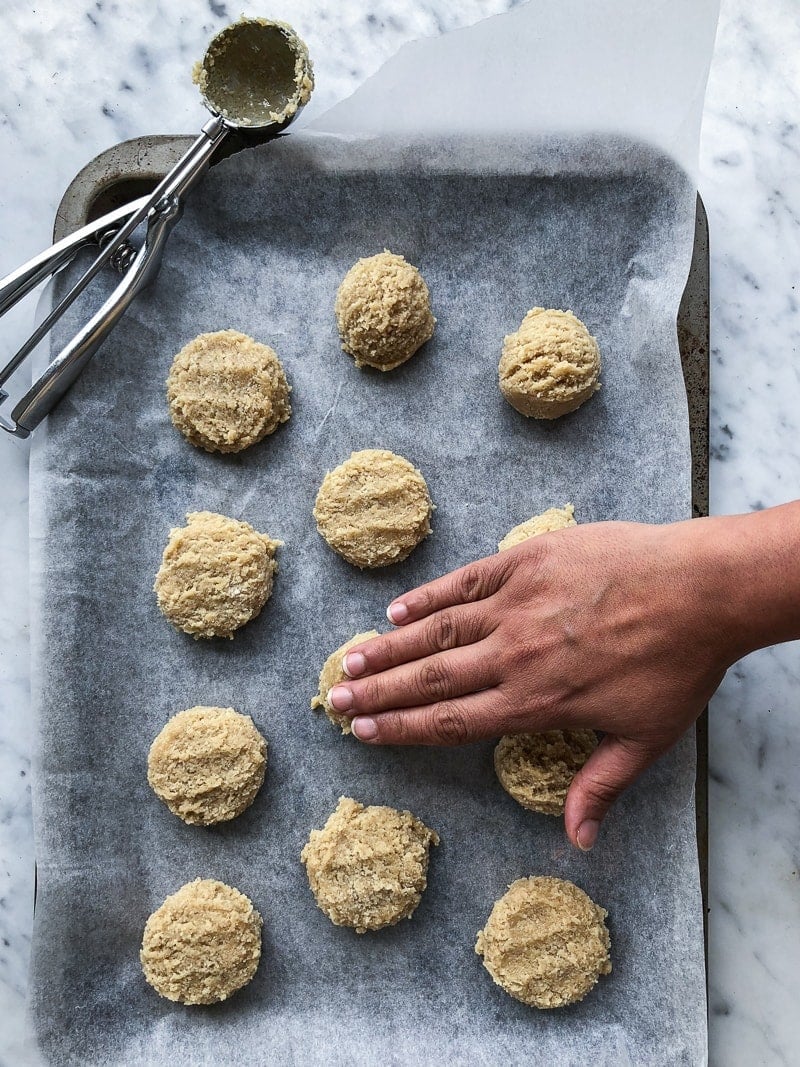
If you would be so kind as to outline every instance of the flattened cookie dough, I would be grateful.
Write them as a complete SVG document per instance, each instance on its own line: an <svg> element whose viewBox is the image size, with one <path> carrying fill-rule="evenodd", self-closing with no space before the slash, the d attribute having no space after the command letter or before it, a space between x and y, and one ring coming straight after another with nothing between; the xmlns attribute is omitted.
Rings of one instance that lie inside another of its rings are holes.
<svg viewBox="0 0 800 1067"><path fill-rule="evenodd" d="M532 537L577 525L574 515L574 506L568 503L562 508L551 508L542 513L531 518L511 529L498 544L498 550L503 551L514 547Z"/></svg>
<svg viewBox="0 0 800 1067"><path fill-rule="evenodd" d="M412 916L426 887L430 846L439 844L439 836L409 812L382 806L364 806L350 798L342 797L322 830L313 830L301 854L311 888L319 907L334 924L354 928L357 933L382 929Z"/></svg>
<svg viewBox="0 0 800 1067"><path fill-rule="evenodd" d="M574 777L599 744L596 735L592 730L553 730L545 732L503 736L494 751L494 765L497 776L505 791L525 808L545 814L557 816L563 814L568 790Z"/></svg>
<svg viewBox="0 0 800 1067"><path fill-rule="evenodd" d="M152 743L148 758L148 782L156 794L172 812L188 824L208 826L233 819L250 806L264 781L267 757L267 744L249 716L240 714L231 708L197 706L178 713L169 720Z"/></svg>
<svg viewBox="0 0 800 1067"><path fill-rule="evenodd" d="M196 638L231 637L237 629L257 616L270 596L276 571L275 552L282 543L257 532L250 524L215 513L205 511L188 513L186 527L172 528L154 586L160 610L175 627Z"/></svg>
<svg viewBox="0 0 800 1067"><path fill-rule="evenodd" d="M433 507L423 475L408 460L387 450L368 449L352 453L350 458L325 476L318 492L313 512L319 533L335 551L353 565L362 568L382 567L404 560L431 531L430 520Z"/></svg>
<svg viewBox="0 0 800 1067"><path fill-rule="evenodd" d="M170 415L174 425L193 444L210 452L232 453L241 451L272 433L290 417L289 387L281 362L273 349L236 330L225 330L200 335L184 347L174 358L167 381L167 392Z"/></svg>
<svg viewBox="0 0 800 1067"><path fill-rule="evenodd" d="M551 877L531 877L516 880L495 904L485 927L478 935L475 949L495 982L514 998L530 1006L542 1009L558 1008L582 1000L601 976L611 973L609 934L604 921L607 913L571 882Z"/></svg>
<svg viewBox="0 0 800 1067"><path fill-rule="evenodd" d="M429 290L418 269L400 256L385 250L379 254L358 260L348 272L340 285L335 302L335 313L343 350L352 355L358 368L367 365L383 371L391 370L408 360L432 336L436 320L431 311Z"/></svg>
<svg viewBox="0 0 800 1067"><path fill-rule="evenodd" d="M541 419L553 419L577 409L598 390L601 362L598 344L586 327L572 312L535 307L527 313L518 330L505 338L498 370L500 390L508 403L525 416Z"/></svg>
<svg viewBox="0 0 800 1067"><path fill-rule="evenodd" d="M377 631L373 630L356 635L337 649L326 660L319 675L319 692L311 701L311 709L322 708L330 721L336 725L340 726L343 734L351 734L351 721L349 717L335 710L328 701L328 694L334 686L343 682L347 679L342 667L342 660L347 651L355 645L368 640L379 635Z"/></svg>
<svg viewBox="0 0 800 1067"><path fill-rule="evenodd" d="M148 920L144 930L140 959L146 981L164 998L189 1005L212 1004L226 999L249 982L255 974L260 960L262 920L249 898L236 889L212 879L196 879L170 895Z"/></svg>

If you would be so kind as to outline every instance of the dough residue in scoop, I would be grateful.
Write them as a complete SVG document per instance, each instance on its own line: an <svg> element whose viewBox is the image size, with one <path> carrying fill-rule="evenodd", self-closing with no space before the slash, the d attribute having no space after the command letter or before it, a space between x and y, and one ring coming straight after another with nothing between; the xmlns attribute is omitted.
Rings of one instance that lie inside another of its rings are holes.
<svg viewBox="0 0 800 1067"><path fill-rule="evenodd" d="M387 251L358 260L343 279L336 296L335 312L343 350L353 356L357 367L368 365L383 371L392 370L406 361L432 336L436 320L431 311L429 290L418 269L400 256Z"/></svg>
<svg viewBox="0 0 800 1067"><path fill-rule="evenodd" d="M160 610L175 627L197 638L231 637L237 629L257 616L270 596L276 571L275 554L281 543L259 533L248 523L210 512L194 512L187 515L187 526L171 529L154 586Z"/></svg>
<svg viewBox="0 0 800 1067"><path fill-rule="evenodd" d="M354 928L357 933L382 929L412 916L426 887L430 846L439 844L438 835L409 812L382 806L364 806L350 798L342 797L322 830L313 830L301 854L311 889L319 907L334 924Z"/></svg>
<svg viewBox="0 0 800 1067"><path fill-rule="evenodd" d="M148 920L144 930L140 959L145 979L163 998L189 1005L206 1005L225 1000L249 982L255 974L260 961L262 920L249 898L236 889L212 879L196 879L170 895Z"/></svg>
<svg viewBox="0 0 800 1067"><path fill-rule="evenodd" d="M377 631L373 630L357 634L341 646L326 659L319 676L319 692L311 701L311 709L322 708L330 721L341 728L342 734L351 734L351 721L348 716L335 710L328 700L328 694L333 687L343 682L347 679L342 666L343 657L349 649L378 635Z"/></svg>
<svg viewBox="0 0 800 1067"><path fill-rule="evenodd" d="M607 913L571 882L551 877L531 877L516 880L495 904L485 927L478 935L475 949L496 984L522 1003L541 1009L557 1008L582 1000L602 976L611 973L609 934L604 921Z"/></svg>
<svg viewBox="0 0 800 1067"><path fill-rule="evenodd" d="M553 419L575 410L598 390L601 362L598 344L586 327L572 312L536 307L528 312L516 332L506 336L498 369L500 390L508 403L525 416L543 419Z"/></svg>
<svg viewBox="0 0 800 1067"><path fill-rule="evenodd" d="M562 508L551 508L540 514L536 515L511 529L498 544L498 550L503 551L514 547L532 537L577 525L574 515L574 506L568 503Z"/></svg>
<svg viewBox="0 0 800 1067"><path fill-rule="evenodd" d="M232 453L241 451L271 434L290 417L289 387L281 362L273 349L234 329L200 335L184 347L174 358L167 381L167 394L172 422L191 443L210 452Z"/></svg>
<svg viewBox="0 0 800 1067"><path fill-rule="evenodd" d="M228 708L197 706L178 713L169 720L152 743L148 758L148 781L156 794L185 823L207 826L234 819L249 807L263 783L266 766L267 744L250 717Z"/></svg>
<svg viewBox="0 0 800 1067"><path fill-rule="evenodd" d="M408 460L387 450L368 449L352 453L351 457L325 476L317 495L313 513L319 533L332 548L350 563L361 568L377 568L404 560L431 531L430 518L433 506L423 475Z"/></svg>
<svg viewBox="0 0 800 1067"><path fill-rule="evenodd" d="M556 730L505 736L501 738L494 751L494 765L497 776L505 791L525 808L545 814L557 816L563 814L567 793L574 777L595 750L598 743L596 734L590 730Z"/></svg>

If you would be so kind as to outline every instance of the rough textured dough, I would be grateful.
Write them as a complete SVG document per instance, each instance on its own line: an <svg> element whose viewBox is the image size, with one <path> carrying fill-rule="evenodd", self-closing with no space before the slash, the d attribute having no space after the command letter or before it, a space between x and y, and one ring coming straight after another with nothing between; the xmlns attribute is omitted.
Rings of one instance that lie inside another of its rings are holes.
<svg viewBox="0 0 800 1067"><path fill-rule="evenodd" d="M475 949L495 982L514 998L530 1006L545 1009L561 1007L581 1000L594 987L600 975L611 973L609 934L604 922L607 912L592 902L586 894L571 882L551 877L531 877L516 880L495 904L485 927L478 935Z"/></svg>
<svg viewBox="0 0 800 1067"><path fill-rule="evenodd" d="M257 616L270 596L277 567L274 556L281 543L259 533L248 523L210 512L187 513L187 526L172 529L154 585L160 610L175 627L197 638L232 637L235 630Z"/></svg>
<svg viewBox="0 0 800 1067"><path fill-rule="evenodd" d="M318 492L313 512L319 533L333 549L349 562L361 568L377 568L401 561L431 532L430 519L433 505L423 476L409 461L387 450L369 449L352 453L350 458L325 476Z"/></svg>
<svg viewBox="0 0 800 1067"><path fill-rule="evenodd" d="M340 726L343 734L351 734L351 721L348 716L335 710L328 701L328 694L334 686L345 681L347 677L342 669L342 661L346 652L355 645L368 640L378 635L378 631L373 630L356 635L337 649L326 660L319 675L319 692L311 701L311 709L321 707L330 721L336 725Z"/></svg>
<svg viewBox="0 0 800 1067"><path fill-rule="evenodd" d="M249 807L263 783L266 766L267 744L250 717L228 708L198 706L179 712L169 720L152 743L148 758L148 782L156 794L172 812L188 824L211 825L233 819Z"/></svg>
<svg viewBox="0 0 800 1067"><path fill-rule="evenodd" d="M338 290L335 302L335 313L343 350L353 356L357 367L368 365L383 371L391 370L408 360L432 336L436 320L431 311L429 290L419 271L402 257L385 250L380 254L358 260L345 276Z"/></svg>
<svg viewBox="0 0 800 1067"><path fill-rule="evenodd" d="M494 751L494 766L499 781L508 794L527 809L555 816L563 814L568 789L575 775L585 763L598 745L596 734L590 730L554 730L537 733L529 733L502 737Z"/></svg>
<svg viewBox="0 0 800 1067"><path fill-rule="evenodd" d="M322 830L312 830L301 855L312 891L319 907L334 924L351 927L359 933L382 929L412 916L426 887L430 846L439 844L439 836L409 812L382 806L364 806L350 798L342 797Z"/></svg>
<svg viewBox="0 0 800 1067"><path fill-rule="evenodd" d="M562 508L551 508L542 513L531 518L511 529L498 544L498 550L503 551L511 548L532 537L577 525L574 515L574 506L568 503Z"/></svg>
<svg viewBox="0 0 800 1067"><path fill-rule="evenodd" d="M525 416L543 419L553 419L575 410L598 390L601 364L598 345L585 326L572 312L535 307L526 314L518 331L505 337L499 368L499 385L505 399Z"/></svg>
<svg viewBox="0 0 800 1067"><path fill-rule="evenodd" d="M184 347L174 358L167 380L167 394L171 419L176 428L193 444L210 452L236 453L263 439L290 418L289 388L281 362L272 348L232 329L200 335Z"/></svg>
<svg viewBox="0 0 800 1067"><path fill-rule="evenodd" d="M210 1004L225 1000L253 978L260 960L262 919L246 895L216 880L196 879L170 895L148 920L144 930L140 959L146 981L164 998L185 1004Z"/></svg>

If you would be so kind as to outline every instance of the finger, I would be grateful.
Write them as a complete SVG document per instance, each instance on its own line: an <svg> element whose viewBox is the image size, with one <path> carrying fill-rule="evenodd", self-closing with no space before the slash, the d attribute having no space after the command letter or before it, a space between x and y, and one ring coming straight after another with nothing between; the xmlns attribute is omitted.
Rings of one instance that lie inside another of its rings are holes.
<svg viewBox="0 0 800 1067"><path fill-rule="evenodd" d="M360 716L352 719L353 734L360 740L375 745L427 745L452 746L498 736L505 732L512 721L506 699L498 688L493 688L477 693L427 706L387 711L374 716Z"/></svg>
<svg viewBox="0 0 800 1067"><path fill-rule="evenodd" d="M491 642L485 641L479 644L438 654L373 675L334 686L328 694L328 700L335 710L350 715L368 715L393 709L432 704L479 691L495 685L501 679L495 647Z"/></svg>
<svg viewBox="0 0 800 1067"><path fill-rule="evenodd" d="M607 734L587 761L574 777L568 792L565 809L565 828L570 841L584 852L593 847L603 820L611 806L654 760L659 753L647 745Z"/></svg>
<svg viewBox="0 0 800 1067"><path fill-rule="evenodd" d="M491 633L495 625L480 605L463 605L439 611L427 619L412 623L400 629L371 639L350 649L343 659L343 671L351 678L372 674L461 646L468 646L480 641Z"/></svg>
<svg viewBox="0 0 800 1067"><path fill-rule="evenodd" d="M428 616L435 612L455 605L472 603L486 599L496 593L517 561L514 555L498 554L471 563L438 579L403 594L392 602L387 609L388 620L396 625L403 625Z"/></svg>

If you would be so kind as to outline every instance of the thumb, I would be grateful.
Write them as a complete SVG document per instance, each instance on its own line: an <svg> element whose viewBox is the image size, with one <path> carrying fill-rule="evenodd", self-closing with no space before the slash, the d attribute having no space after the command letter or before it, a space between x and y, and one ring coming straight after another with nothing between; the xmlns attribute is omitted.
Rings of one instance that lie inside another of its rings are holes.
<svg viewBox="0 0 800 1067"><path fill-rule="evenodd" d="M584 851L590 850L594 845L603 819L614 802L639 776L656 757L657 753L640 742L607 734L574 778L568 792L565 808L565 830L572 844Z"/></svg>

